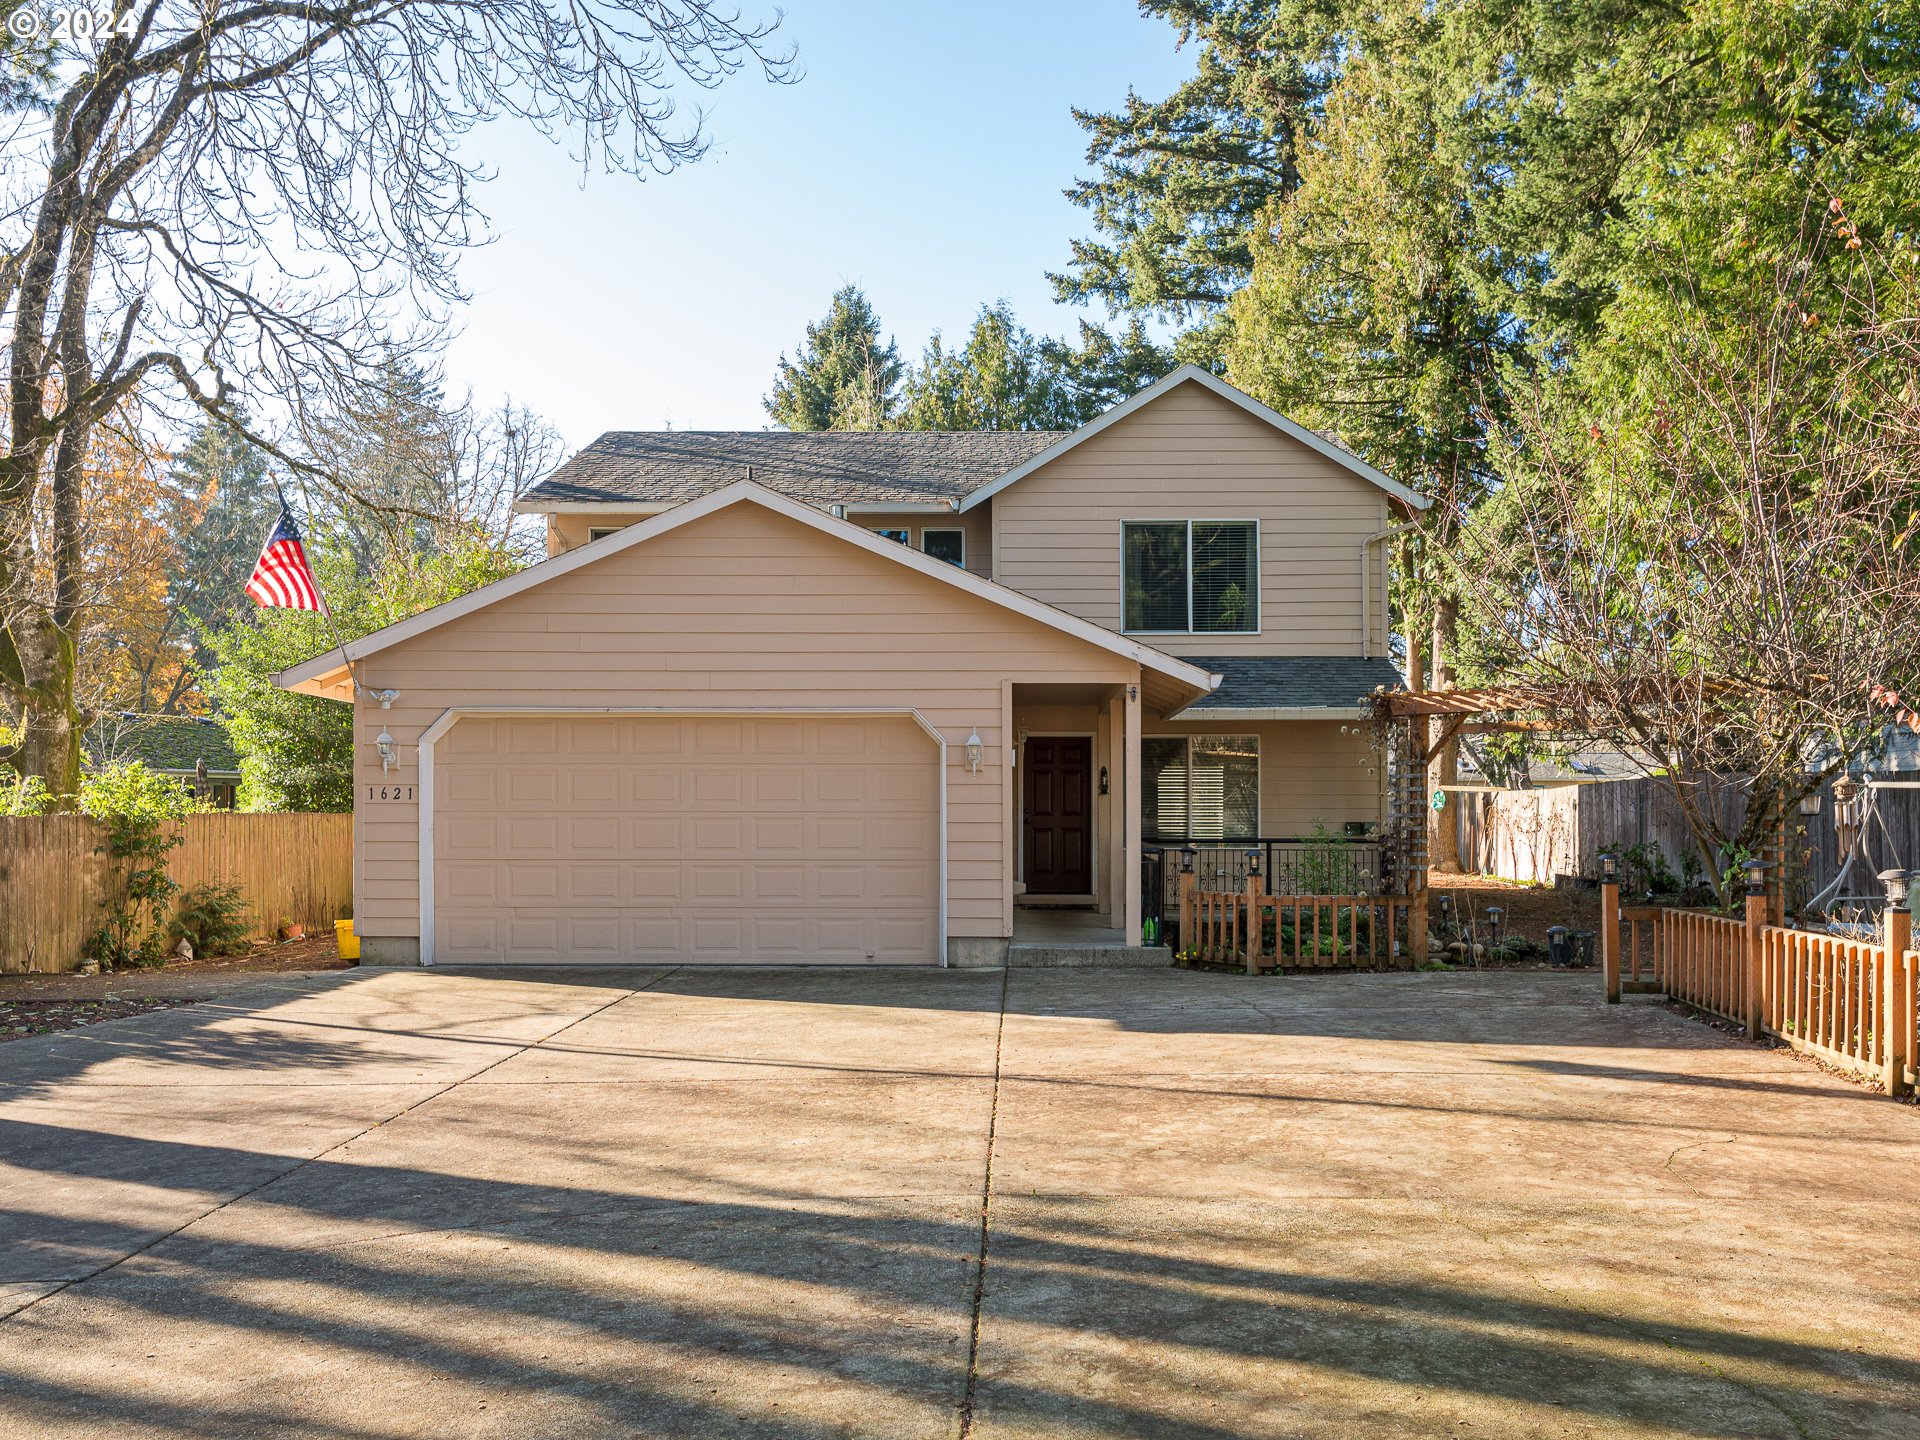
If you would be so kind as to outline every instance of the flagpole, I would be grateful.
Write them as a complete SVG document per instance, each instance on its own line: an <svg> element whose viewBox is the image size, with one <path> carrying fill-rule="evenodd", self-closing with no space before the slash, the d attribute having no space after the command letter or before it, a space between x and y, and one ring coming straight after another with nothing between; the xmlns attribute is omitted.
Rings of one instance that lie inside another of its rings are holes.
<svg viewBox="0 0 1920 1440"><path fill-rule="evenodd" d="M315 596L319 604L319 610L348 671L352 691L351 702L357 706L357 698L366 690L346 648L346 643L341 637L323 591L318 584L317 572L313 577ZM291 510L280 484L276 480L275 487L282 514L290 516Z"/></svg>

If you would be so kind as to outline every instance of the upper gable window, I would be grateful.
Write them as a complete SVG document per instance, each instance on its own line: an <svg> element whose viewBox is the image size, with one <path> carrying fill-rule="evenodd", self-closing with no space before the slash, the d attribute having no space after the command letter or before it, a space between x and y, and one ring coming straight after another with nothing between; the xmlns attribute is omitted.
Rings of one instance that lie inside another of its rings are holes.
<svg viewBox="0 0 1920 1440"><path fill-rule="evenodd" d="M1258 630L1258 530L1254 521L1195 520L1123 522L1123 568L1124 630L1139 633L1250 633Z"/></svg>

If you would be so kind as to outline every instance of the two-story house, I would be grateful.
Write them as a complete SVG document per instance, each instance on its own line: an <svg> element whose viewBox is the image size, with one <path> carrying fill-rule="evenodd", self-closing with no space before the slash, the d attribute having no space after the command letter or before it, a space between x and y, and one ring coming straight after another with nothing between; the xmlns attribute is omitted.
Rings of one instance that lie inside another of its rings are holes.
<svg viewBox="0 0 1920 1440"><path fill-rule="evenodd" d="M602 437L529 491L520 506L547 518L549 559L521 573L290 669L282 685L349 701L357 673L355 916L369 958L433 963L727 961L1001 963L1024 905L1084 906L1139 944L1143 848L1151 839L1244 839L1366 827L1382 820L1383 768L1359 719L1366 694L1399 678L1387 660L1387 535L1428 502L1338 446L1188 366L1071 433L615 433Z"/></svg>

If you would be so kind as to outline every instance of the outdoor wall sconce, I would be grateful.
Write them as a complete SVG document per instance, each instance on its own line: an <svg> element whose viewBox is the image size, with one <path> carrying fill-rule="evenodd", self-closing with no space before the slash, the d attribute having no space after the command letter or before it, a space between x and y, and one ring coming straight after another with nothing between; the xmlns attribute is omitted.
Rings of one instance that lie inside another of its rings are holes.
<svg viewBox="0 0 1920 1440"><path fill-rule="evenodd" d="M1911 876L1909 872L1896 869L1881 872L1878 877L1885 888L1889 909L1897 911L1906 909L1908 905Z"/></svg>
<svg viewBox="0 0 1920 1440"><path fill-rule="evenodd" d="M965 744L965 751L970 773L977 775L981 767L983 755L983 743L976 727L970 733Z"/></svg>
<svg viewBox="0 0 1920 1440"><path fill-rule="evenodd" d="M1617 863L1617 857L1610 853L1604 853L1599 856L1603 883L1616 883L1618 876Z"/></svg>
<svg viewBox="0 0 1920 1440"><path fill-rule="evenodd" d="M1110 792L1108 767L1103 766L1099 768L1098 787L1098 794L1106 797Z"/></svg>
<svg viewBox="0 0 1920 1440"><path fill-rule="evenodd" d="M396 743L390 733L384 727L376 738L375 743L381 758L383 774L389 772L399 763Z"/></svg>
<svg viewBox="0 0 1920 1440"><path fill-rule="evenodd" d="M1181 873L1191 875L1194 871L1197 849L1189 843L1181 850Z"/></svg>

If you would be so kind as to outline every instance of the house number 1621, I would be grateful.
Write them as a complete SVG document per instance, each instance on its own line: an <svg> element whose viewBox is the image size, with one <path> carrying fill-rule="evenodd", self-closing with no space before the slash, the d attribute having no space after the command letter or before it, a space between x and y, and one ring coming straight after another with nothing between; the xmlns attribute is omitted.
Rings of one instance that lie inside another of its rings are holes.
<svg viewBox="0 0 1920 1440"><path fill-rule="evenodd" d="M415 797L415 787L411 785L368 785L367 790L367 799L371 801L377 800L412 801Z"/></svg>

